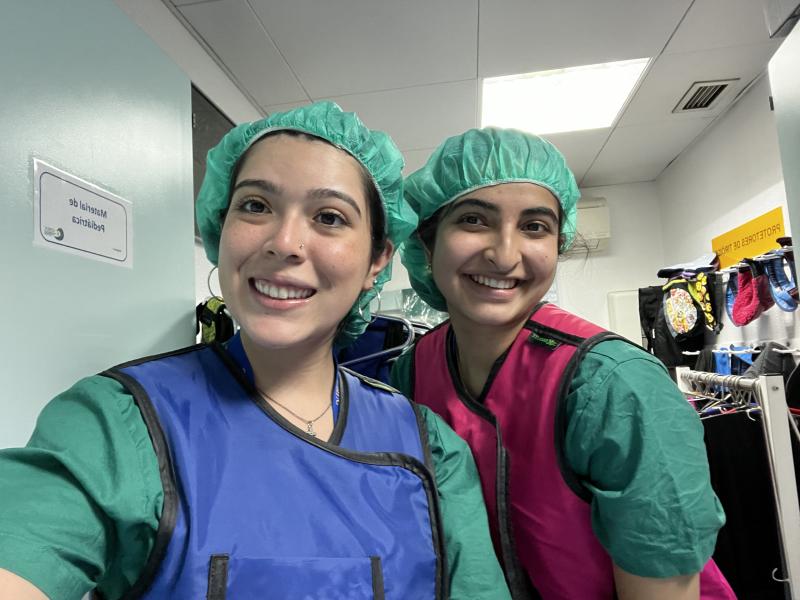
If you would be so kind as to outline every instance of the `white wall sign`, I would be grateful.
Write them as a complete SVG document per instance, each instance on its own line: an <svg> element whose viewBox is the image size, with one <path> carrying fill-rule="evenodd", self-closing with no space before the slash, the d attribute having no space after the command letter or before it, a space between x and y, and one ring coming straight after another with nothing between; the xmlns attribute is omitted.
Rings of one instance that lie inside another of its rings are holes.
<svg viewBox="0 0 800 600"><path fill-rule="evenodd" d="M132 206L130 202L39 160L34 158L34 244L129 268L133 266L133 247Z"/></svg>

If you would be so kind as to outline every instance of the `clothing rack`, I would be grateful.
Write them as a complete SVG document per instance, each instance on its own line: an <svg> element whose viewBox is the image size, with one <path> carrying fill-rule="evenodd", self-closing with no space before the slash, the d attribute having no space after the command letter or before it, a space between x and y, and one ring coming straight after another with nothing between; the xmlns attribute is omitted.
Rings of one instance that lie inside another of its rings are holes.
<svg viewBox="0 0 800 600"><path fill-rule="evenodd" d="M785 246L774 250L770 253L766 253L755 256L749 259L755 262L763 262L775 259L777 257L782 257L785 253L793 251L793 246ZM740 262L715 272L720 273L732 273L736 272L740 269L748 266L747 262Z"/></svg>
<svg viewBox="0 0 800 600"><path fill-rule="evenodd" d="M786 584L786 597L791 600L800 600L800 513L789 425L790 414L786 402L783 379L778 375L770 375L751 378L693 371L686 367L676 367L676 377L679 388L686 394L704 392L709 386L726 388L732 392L749 392L762 409L762 425L773 487L783 563L783 578L775 577Z"/></svg>

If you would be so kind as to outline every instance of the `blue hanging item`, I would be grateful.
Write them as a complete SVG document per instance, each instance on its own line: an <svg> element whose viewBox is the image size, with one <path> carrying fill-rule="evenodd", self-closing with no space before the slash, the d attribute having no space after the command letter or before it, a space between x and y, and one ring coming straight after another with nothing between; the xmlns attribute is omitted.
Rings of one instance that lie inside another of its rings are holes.
<svg viewBox="0 0 800 600"><path fill-rule="evenodd" d="M753 349L749 346L738 346L734 344L730 344L728 348L721 348L718 350L713 350L715 373L722 375L741 375L753 364Z"/></svg>
<svg viewBox="0 0 800 600"><path fill-rule="evenodd" d="M716 373L722 375L731 375L731 355L726 352L713 351L714 361L714 368Z"/></svg>
<svg viewBox="0 0 800 600"><path fill-rule="evenodd" d="M798 306L798 292L796 284L787 273L784 267L785 263L791 265L786 259L786 254L782 252L776 252L774 257L764 262L764 266L769 283L770 292L777 306L782 310L789 312L795 311Z"/></svg>
<svg viewBox="0 0 800 600"><path fill-rule="evenodd" d="M733 317L733 308L738 292L738 273L734 272L730 273L725 292L725 306L726 312L731 323L736 324Z"/></svg>
<svg viewBox="0 0 800 600"><path fill-rule="evenodd" d="M752 366L753 362L753 356L752 347L748 346L737 346L731 343L730 347L735 353L730 355L731 374L740 376L744 374L746 370Z"/></svg>

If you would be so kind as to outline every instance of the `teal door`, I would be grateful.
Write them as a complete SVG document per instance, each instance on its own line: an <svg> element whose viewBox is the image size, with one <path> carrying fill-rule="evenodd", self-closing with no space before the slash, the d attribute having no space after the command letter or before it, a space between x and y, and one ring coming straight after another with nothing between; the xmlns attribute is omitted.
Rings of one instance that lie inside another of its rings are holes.
<svg viewBox="0 0 800 600"><path fill-rule="evenodd" d="M80 378L122 361L190 344L193 339L193 306L194 300L190 81L111 0L26 0L3 3L0 15L0 205L0 270L2 350L0 356L0 447L24 445L41 409L50 398ZM130 202L132 217L132 269L34 245L33 192L33 158L40 159Z"/></svg>

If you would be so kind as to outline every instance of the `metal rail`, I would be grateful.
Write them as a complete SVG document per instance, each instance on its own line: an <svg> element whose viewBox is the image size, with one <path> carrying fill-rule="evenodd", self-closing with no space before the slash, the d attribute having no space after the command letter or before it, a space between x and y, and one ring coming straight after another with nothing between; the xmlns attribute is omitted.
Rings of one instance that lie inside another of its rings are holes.
<svg viewBox="0 0 800 600"><path fill-rule="evenodd" d="M677 367L676 374L679 388L685 393L704 392L711 388L728 390L734 397L746 391L760 405L762 413L761 420L772 480L783 563L783 577L779 580L786 584L786 597L792 600L800 600L800 514L789 423L791 417L786 403L783 379L777 374L751 378L693 371L686 367Z"/></svg>

